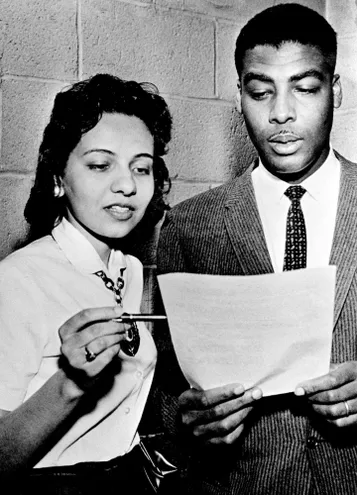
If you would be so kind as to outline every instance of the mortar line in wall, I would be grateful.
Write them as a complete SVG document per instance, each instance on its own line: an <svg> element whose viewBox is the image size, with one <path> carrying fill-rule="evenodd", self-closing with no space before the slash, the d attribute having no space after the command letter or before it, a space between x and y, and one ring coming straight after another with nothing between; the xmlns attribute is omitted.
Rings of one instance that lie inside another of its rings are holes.
<svg viewBox="0 0 357 495"><path fill-rule="evenodd" d="M69 79L51 79L34 76L30 76L13 74L7 74L0 77L2 78L0 79L8 81L11 80L24 81L43 82L56 84L59 83L67 84L70 82L75 82L75 79L67 78Z"/></svg>
<svg viewBox="0 0 357 495"><path fill-rule="evenodd" d="M232 95L232 99L226 99L215 97L212 98L206 97L187 96L167 93L163 92L160 92L160 95L164 98L181 101L194 101L205 102L219 105L223 104L223 105L228 107L234 104L234 98Z"/></svg>
<svg viewBox="0 0 357 495"><path fill-rule="evenodd" d="M34 171L18 170L19 171L13 170L4 170L0 169L0 176L3 177L20 177L18 176L32 177L34 180Z"/></svg>
<svg viewBox="0 0 357 495"><path fill-rule="evenodd" d="M156 7L156 4L152 3L152 4L145 2L138 1L132 0L119 0L120 3L122 3L139 6L148 7L148 6L150 7L152 6ZM171 7L166 7L169 8Z"/></svg>
<svg viewBox="0 0 357 495"><path fill-rule="evenodd" d="M126 4L133 5L141 7L146 7L168 12L173 11L182 13L184 15L188 15L193 16L197 18L204 18L212 21L217 20L231 24L238 25L235 21L229 17L221 17L216 14L212 13L212 14L199 11L192 8L187 8L183 5L182 7L176 6L161 5L156 3L149 4L147 3L138 2L134 0L117 0L120 2Z"/></svg>
<svg viewBox="0 0 357 495"><path fill-rule="evenodd" d="M345 116L354 114L357 112L357 108L355 105L354 107L350 107L347 109L341 109L341 108L336 111L335 110L334 116L335 118L339 116Z"/></svg>
<svg viewBox="0 0 357 495"><path fill-rule="evenodd" d="M83 76L83 43L82 20L82 7L81 0L77 0L77 15L76 19L77 37L77 74L78 80L82 80Z"/></svg>
<svg viewBox="0 0 357 495"><path fill-rule="evenodd" d="M2 87L0 87L0 123L1 121L0 130L0 156L2 156L2 126L3 120L2 116L3 112L3 108Z"/></svg>
<svg viewBox="0 0 357 495"><path fill-rule="evenodd" d="M213 65L213 88L214 94L217 98L217 53L218 49L217 44L217 21L215 21L214 24L214 28L213 35L214 39L213 48L213 58L214 56Z"/></svg>
<svg viewBox="0 0 357 495"><path fill-rule="evenodd" d="M355 40L356 38L356 33L354 32L349 32L344 34L338 35L338 42L340 43L342 41L348 41Z"/></svg>
<svg viewBox="0 0 357 495"><path fill-rule="evenodd" d="M172 184L179 184L177 183L183 184L181 183L192 185L210 185L214 183L214 181L210 180L205 181L203 180L191 179L187 178L183 178L177 177L179 178L171 177Z"/></svg>
<svg viewBox="0 0 357 495"><path fill-rule="evenodd" d="M326 20L329 21L329 14L330 16L329 8L329 4L328 0L325 0L325 11L324 15Z"/></svg>

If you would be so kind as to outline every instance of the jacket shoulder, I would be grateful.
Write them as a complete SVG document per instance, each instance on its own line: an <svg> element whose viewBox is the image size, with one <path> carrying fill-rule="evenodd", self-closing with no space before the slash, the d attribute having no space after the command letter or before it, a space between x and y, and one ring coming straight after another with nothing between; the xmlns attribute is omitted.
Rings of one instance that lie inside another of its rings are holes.
<svg viewBox="0 0 357 495"><path fill-rule="evenodd" d="M334 151L335 155L343 166L353 167L356 171L357 169L357 163L350 160L341 155L340 153L335 150Z"/></svg>
<svg viewBox="0 0 357 495"><path fill-rule="evenodd" d="M216 187L215 187L197 195L183 201L172 207L168 213L169 217L177 219L183 217L187 217L187 215L211 215L213 209L217 214L217 211L223 208L229 196L230 191L238 179L234 179L224 184Z"/></svg>

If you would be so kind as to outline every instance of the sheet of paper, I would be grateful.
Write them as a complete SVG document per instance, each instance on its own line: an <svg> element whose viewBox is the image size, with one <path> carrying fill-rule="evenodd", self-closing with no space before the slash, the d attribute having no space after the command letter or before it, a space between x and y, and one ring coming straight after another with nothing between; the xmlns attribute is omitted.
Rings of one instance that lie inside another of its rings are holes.
<svg viewBox="0 0 357 495"><path fill-rule="evenodd" d="M299 382L325 374L329 369L333 324L334 295L336 266L323 267L273 274L246 276L227 276L178 273L159 275L158 280L168 318L173 344L182 370L191 386L202 389L207 389L233 383L241 383L247 388L257 385L262 389L265 396L292 392Z"/></svg>

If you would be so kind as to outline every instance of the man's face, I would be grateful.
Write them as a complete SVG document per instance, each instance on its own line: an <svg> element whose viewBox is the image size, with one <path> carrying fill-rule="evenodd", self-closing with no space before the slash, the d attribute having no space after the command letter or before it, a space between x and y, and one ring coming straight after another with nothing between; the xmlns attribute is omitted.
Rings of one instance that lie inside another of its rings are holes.
<svg viewBox="0 0 357 495"><path fill-rule="evenodd" d="M341 89L338 76L331 76L325 58L317 47L288 42L277 49L268 45L260 45L246 52L243 62L243 67L240 80L238 98L238 108L243 114L250 137L257 150L262 161L271 173L290 183L300 182L318 169L327 157L329 150L329 138L333 116L333 109L341 104Z"/></svg>

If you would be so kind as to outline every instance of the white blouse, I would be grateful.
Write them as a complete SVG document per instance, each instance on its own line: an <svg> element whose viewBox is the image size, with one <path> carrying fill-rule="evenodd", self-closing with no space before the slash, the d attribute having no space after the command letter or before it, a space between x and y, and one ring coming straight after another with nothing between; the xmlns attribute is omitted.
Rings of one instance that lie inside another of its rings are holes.
<svg viewBox="0 0 357 495"><path fill-rule="evenodd" d="M60 350L59 326L82 309L115 305L114 295L94 272L102 270L115 281L124 267L123 310L127 312L140 312L143 284L143 272L141 262L134 257L112 250L107 269L90 242L73 226L64 219L49 235L34 242L4 259L0 264L0 409L12 411L38 390L58 369ZM156 348L150 333L142 323L138 323L141 341L138 353L132 358L120 351L122 367L114 377L112 386L91 411L81 417L36 466L41 467L72 464L87 461L104 461L126 453L138 442L137 429L151 385L156 361Z"/></svg>

